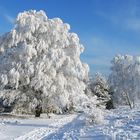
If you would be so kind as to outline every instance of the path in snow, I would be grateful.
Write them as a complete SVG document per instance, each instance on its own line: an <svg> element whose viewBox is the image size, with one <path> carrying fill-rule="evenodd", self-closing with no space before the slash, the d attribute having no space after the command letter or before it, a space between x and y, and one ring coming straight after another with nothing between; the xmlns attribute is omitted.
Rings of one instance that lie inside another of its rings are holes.
<svg viewBox="0 0 140 140"><path fill-rule="evenodd" d="M81 115L80 114L74 119L72 119L74 120L70 122L63 126L57 131L43 138L42 140L78 140L80 135L80 131L83 127L85 124Z"/></svg>
<svg viewBox="0 0 140 140"><path fill-rule="evenodd" d="M42 118L28 118L24 119L12 117L0 117L0 140L26 140L38 140L51 134L51 133L55 133L57 131L62 127L70 122L78 116L76 114L72 114L70 115L53 115L50 119Z"/></svg>
<svg viewBox="0 0 140 140"><path fill-rule="evenodd" d="M28 133L15 139L16 140L40 140L45 138L45 139L51 134L57 133L61 127L69 123L75 118L76 118L77 115L69 115L67 116L67 115L60 118L62 119L54 119L48 126L44 127L37 128L32 131L31 131Z"/></svg>

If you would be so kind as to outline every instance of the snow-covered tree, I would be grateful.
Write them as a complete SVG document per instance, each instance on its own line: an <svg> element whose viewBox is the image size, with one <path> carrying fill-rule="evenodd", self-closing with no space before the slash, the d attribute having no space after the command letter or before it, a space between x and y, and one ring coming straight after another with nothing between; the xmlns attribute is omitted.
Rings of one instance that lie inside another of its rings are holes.
<svg viewBox="0 0 140 140"><path fill-rule="evenodd" d="M129 104L132 109L132 103L133 103L140 99L140 63L140 57L138 56L124 55L126 56L117 55L112 61L112 66L111 68L112 72L109 77L109 80L111 88L113 91L113 98L115 103L120 104Z"/></svg>
<svg viewBox="0 0 140 140"><path fill-rule="evenodd" d="M102 100L110 98L109 97L109 93L108 95L109 88L108 84L105 78L106 77L103 77L101 73L96 73L95 75L91 77L90 82L90 87L92 91L98 98Z"/></svg>
<svg viewBox="0 0 140 140"><path fill-rule="evenodd" d="M44 112L50 111L51 112L63 112L64 110L68 110L72 106L76 111L80 107L82 103L89 100L88 96L85 95L84 91L86 87L85 81L88 79L88 73L89 69L87 64L80 62L80 54L83 52L84 48L80 43L77 34L69 32L70 28L70 24L64 23L60 18L48 19L43 11L38 11L38 12L31 10L19 14L16 20L15 27L9 32L5 34L0 37L0 98L1 104L5 107L10 107L16 112L29 113L33 112L34 108L37 104L41 104Z"/></svg>
<svg viewBox="0 0 140 140"><path fill-rule="evenodd" d="M93 96L96 95L99 102L97 103L100 105L106 105L106 104L110 99L111 101L111 98L109 92L109 88L108 83L105 77L100 73L98 73L94 74L96 75L90 76L89 84L88 84L91 91L91 93Z"/></svg>

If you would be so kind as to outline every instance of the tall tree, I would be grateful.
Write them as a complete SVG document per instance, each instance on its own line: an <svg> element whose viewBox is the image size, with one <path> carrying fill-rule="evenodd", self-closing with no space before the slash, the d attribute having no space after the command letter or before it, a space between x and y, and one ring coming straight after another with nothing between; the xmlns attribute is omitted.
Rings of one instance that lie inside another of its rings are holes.
<svg viewBox="0 0 140 140"><path fill-rule="evenodd" d="M62 112L67 108L68 110L71 105L76 109L81 106L82 102L88 100L88 98L84 93L86 86L85 82L88 78L88 73L89 69L87 64L81 62L80 58L80 54L83 52L84 48L80 43L78 36L74 33L69 32L70 28L69 24L65 23L59 18L49 19L47 17L43 11L30 11L21 13L17 16L15 27L11 31L0 37L0 95L1 101L4 106L8 106L12 105L15 111L24 112L33 112L33 108L38 104L42 104L42 108L44 112L51 108L57 112Z"/></svg>

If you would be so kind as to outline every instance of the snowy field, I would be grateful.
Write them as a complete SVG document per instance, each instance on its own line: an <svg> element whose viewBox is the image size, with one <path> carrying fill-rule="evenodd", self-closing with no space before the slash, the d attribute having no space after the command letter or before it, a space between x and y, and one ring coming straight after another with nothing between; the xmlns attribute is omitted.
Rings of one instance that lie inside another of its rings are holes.
<svg viewBox="0 0 140 140"><path fill-rule="evenodd" d="M121 140L139 140L140 138L140 110L138 109L131 110L126 107L125 107L110 111L105 114L110 114L105 116L105 120L104 124L96 125L89 125L86 121L85 123L83 115L79 114L63 115L52 115L50 119L47 119L43 114L41 118L34 118L32 115L30 118L26 116L25 118L15 117L6 117L1 116L0 119L0 139L3 140L8 140L12 139L19 140L69 140Z"/></svg>

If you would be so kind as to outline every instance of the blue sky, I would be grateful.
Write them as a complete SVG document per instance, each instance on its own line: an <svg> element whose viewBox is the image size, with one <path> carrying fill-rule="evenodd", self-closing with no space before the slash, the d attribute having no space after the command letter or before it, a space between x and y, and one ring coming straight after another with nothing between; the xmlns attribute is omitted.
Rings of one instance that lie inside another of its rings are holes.
<svg viewBox="0 0 140 140"><path fill-rule="evenodd" d="M123 54L140 55L140 0L27 0L29 1L21 0L0 0L0 35L8 31L13 27L13 23L18 13L23 11L32 9L37 10L44 10L49 18L59 17L65 22L71 24L71 31L77 33L80 39L81 43L85 46L85 52L81 55L81 59L85 62L89 64L91 73L100 72L107 75L110 71L110 62L113 57L117 54Z"/></svg>

